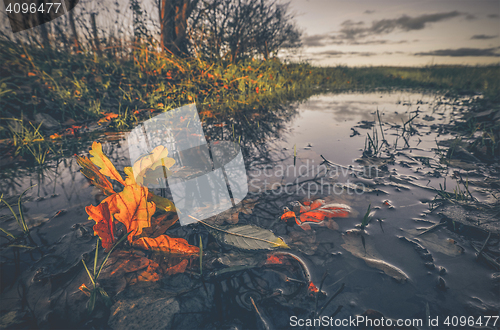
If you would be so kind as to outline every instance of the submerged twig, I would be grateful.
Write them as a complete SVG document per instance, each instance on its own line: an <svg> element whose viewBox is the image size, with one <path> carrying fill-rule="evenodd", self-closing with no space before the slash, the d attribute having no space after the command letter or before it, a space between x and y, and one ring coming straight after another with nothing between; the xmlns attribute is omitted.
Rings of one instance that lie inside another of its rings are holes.
<svg viewBox="0 0 500 330"><path fill-rule="evenodd" d="M417 234L416 236L419 236L431 231L436 228L440 226L445 224L445 222L441 222L437 223L429 227L422 232Z"/></svg>
<svg viewBox="0 0 500 330"><path fill-rule="evenodd" d="M321 316L321 315L326 307L330 304L332 300L342 292L345 287L345 283L342 283L341 287L335 293L322 307L317 315L318 317Z"/></svg>
<svg viewBox="0 0 500 330"><path fill-rule="evenodd" d="M489 240L491 236L491 232L489 232L487 237L483 245L480 250L476 253L476 257L475 259L477 260L483 252L486 247Z"/></svg>

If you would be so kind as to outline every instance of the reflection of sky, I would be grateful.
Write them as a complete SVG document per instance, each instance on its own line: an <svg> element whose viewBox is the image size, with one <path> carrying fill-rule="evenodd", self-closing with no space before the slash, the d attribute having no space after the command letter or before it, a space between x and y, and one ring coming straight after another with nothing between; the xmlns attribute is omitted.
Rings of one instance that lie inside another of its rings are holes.
<svg viewBox="0 0 500 330"><path fill-rule="evenodd" d="M294 13L297 26L302 30L304 48L294 57L303 60L312 60L314 64L327 65L352 65L356 66L379 65L402 65L406 66L436 64L481 64L500 63L500 0L463 0L459 1L443 0L439 1L359 0L291 0L290 9Z"/></svg>

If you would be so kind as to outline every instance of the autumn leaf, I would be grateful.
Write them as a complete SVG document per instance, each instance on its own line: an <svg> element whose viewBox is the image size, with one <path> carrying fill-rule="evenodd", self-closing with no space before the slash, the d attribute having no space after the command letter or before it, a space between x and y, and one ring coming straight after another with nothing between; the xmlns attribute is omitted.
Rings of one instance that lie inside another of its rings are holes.
<svg viewBox="0 0 500 330"><path fill-rule="evenodd" d="M132 167L126 167L124 168L124 172L126 175L125 182L125 186L132 185L136 184L135 177L134 178Z"/></svg>
<svg viewBox="0 0 500 330"><path fill-rule="evenodd" d="M134 163L132 168L134 176L135 182L142 185L146 171L150 169L154 171L157 167L162 166L167 169L168 169L174 165L175 159L167 157L168 151L164 146L160 145L153 149L151 153L142 157Z"/></svg>
<svg viewBox="0 0 500 330"><path fill-rule="evenodd" d="M85 208L87 213L91 219L93 219L96 223L93 227L95 235L99 236L102 242L102 246L107 250L110 250L113 246L115 241L114 237L114 233L113 218L110 213L108 202L105 201L97 206L90 205Z"/></svg>
<svg viewBox="0 0 500 330"><path fill-rule="evenodd" d="M157 237L165 233L166 229L167 230L178 221L179 217L176 213L166 213L152 218L151 223L151 228L143 228L143 236L152 237Z"/></svg>
<svg viewBox="0 0 500 330"><path fill-rule="evenodd" d="M98 122L99 123L101 123L109 121L114 118L116 118L120 115L113 113L108 113L104 114L105 117L100 119Z"/></svg>
<svg viewBox="0 0 500 330"><path fill-rule="evenodd" d="M318 199L316 200L312 202L311 202L310 207L312 210L313 208L313 210L318 208L324 205L325 203L325 201L321 199Z"/></svg>
<svg viewBox="0 0 500 330"><path fill-rule="evenodd" d="M139 281L147 281L154 282L159 280L160 279L160 275L158 274L159 268L159 264L151 260L147 268L147 269L138 274L137 279Z"/></svg>
<svg viewBox="0 0 500 330"><path fill-rule="evenodd" d="M101 190L105 195L109 196L115 193L113 189L112 185L106 177L100 172L98 167L94 165L91 160L86 157L81 157L76 154L77 162L82 168L81 173L90 180L91 180L92 184Z"/></svg>
<svg viewBox="0 0 500 330"><path fill-rule="evenodd" d="M333 204L327 204L322 206L319 210L324 211L328 211L330 215L327 217L348 217L351 212L351 208L348 205L336 203L331 203Z"/></svg>
<svg viewBox="0 0 500 330"><path fill-rule="evenodd" d="M128 273L137 271L145 268L149 266L152 262L152 261L145 257L135 254L137 253L126 251L119 251L115 256L118 266L113 269L110 273L111 276L116 274L119 275L123 275L123 273Z"/></svg>
<svg viewBox="0 0 500 330"><path fill-rule="evenodd" d="M89 152L92 157L90 160L98 167L100 168L99 172L119 182L125 186L125 182L114 166L109 159L103 154L102 147L101 143L93 141L92 148Z"/></svg>
<svg viewBox="0 0 500 330"><path fill-rule="evenodd" d="M108 201L110 206L109 209L116 219L125 225L127 229L127 232L131 233L128 238L131 243L134 236L141 234L143 228L147 227L151 227L151 218L156 209L155 202L147 202L148 189L137 185L129 185L124 188L122 192L118 193L107 198L103 202Z"/></svg>
<svg viewBox="0 0 500 330"><path fill-rule="evenodd" d="M134 246L148 250L171 253L178 254L199 254L199 248L195 246L190 245L185 239L181 238L172 238L166 235L162 235L156 238L144 237L139 238L132 242Z"/></svg>
<svg viewBox="0 0 500 330"><path fill-rule="evenodd" d="M335 217L345 217L349 216L350 212L350 207L344 204L327 204L326 206L324 200L316 200L311 205L311 210L303 213L300 216L300 222L319 222Z"/></svg>
<svg viewBox="0 0 500 330"><path fill-rule="evenodd" d="M319 289L315 286L313 282L311 281L308 286L308 289L309 293L318 293L319 291Z"/></svg>
<svg viewBox="0 0 500 330"><path fill-rule="evenodd" d="M165 212L175 212L175 207L173 203L168 199L158 196L150 192L148 192L148 201L153 202L154 202L158 209Z"/></svg>
<svg viewBox="0 0 500 330"><path fill-rule="evenodd" d="M167 268L165 272L166 275L172 275L185 272L186 269L188 265L188 261L189 260L185 259L178 264L174 266Z"/></svg>
<svg viewBox="0 0 500 330"><path fill-rule="evenodd" d="M303 222L319 222L323 221L327 217L324 212L310 211L300 215L300 221Z"/></svg>
<svg viewBox="0 0 500 330"><path fill-rule="evenodd" d="M290 211L287 207L284 211L283 215L281 216L281 220L287 222L291 220L292 218L295 221L297 221L295 213L296 212ZM292 223L293 225L293 222Z"/></svg>

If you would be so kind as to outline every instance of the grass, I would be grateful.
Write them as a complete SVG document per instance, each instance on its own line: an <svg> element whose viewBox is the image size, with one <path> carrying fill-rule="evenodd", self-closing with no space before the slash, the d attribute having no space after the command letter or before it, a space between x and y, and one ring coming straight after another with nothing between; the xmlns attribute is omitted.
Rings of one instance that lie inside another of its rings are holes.
<svg viewBox="0 0 500 330"><path fill-rule="evenodd" d="M8 127L12 137L12 142L15 149L14 156L20 155L26 158L26 155L33 160L39 165L44 165L47 155L50 151L54 152L52 145L49 141L47 141L41 131L42 122L36 127L32 122L24 123L23 119L10 118L11 123Z"/></svg>
<svg viewBox="0 0 500 330"><path fill-rule="evenodd" d="M441 200L446 201L452 202L452 203L464 201L472 201L476 200L471 193L469 189L469 185L468 178L464 181L461 177L457 182L456 186L451 193L446 190L446 180L444 183L444 187L441 183L439 191L436 189L437 194L433 201ZM461 184L463 185L463 189L461 188Z"/></svg>
<svg viewBox="0 0 500 330"><path fill-rule="evenodd" d="M97 265L98 261L98 257L99 243L100 238L98 236L97 240L94 259L93 272L91 273L84 260L82 258L82 262L92 284L92 289L87 288L85 284L82 284L79 289L89 296L89 300L87 306L87 310L90 315L93 312L98 298L100 297L103 301L106 307L111 307L112 303L111 299L104 289L98 284L98 280L102 270L113 250L127 238L128 234L122 237L110 250L106 255L104 259L99 266Z"/></svg>
<svg viewBox="0 0 500 330"><path fill-rule="evenodd" d="M195 101L203 110L232 111L241 107L257 105L270 99L295 98L299 90L355 90L385 87L408 88L428 88L459 92L482 92L488 97L498 99L500 66L477 67L439 66L416 68L369 67L365 68L331 67L314 67L306 63L287 64L276 60L247 60L234 64L227 62L210 62L197 58L182 59L156 52L144 45L133 47L129 54L114 58L87 53L73 54L23 46L5 41L0 41L0 59L4 64L1 69L0 75L6 77L1 84L0 102L3 116L7 113L23 113L27 118L38 112L49 113L63 122L68 119L97 118L105 112L122 112L121 117L148 109L167 110Z"/></svg>
<svg viewBox="0 0 500 330"><path fill-rule="evenodd" d="M29 228L26 222L25 216L24 215L22 203L22 199L25 193L33 187L29 187L21 193L18 199L17 205L19 214L17 214L9 203L2 197L4 197L3 193L0 197L0 203L4 203L10 211L17 223L22 232L22 237L17 237L13 234L5 229L1 228L0 227L0 231L7 235L7 239L9 242L9 246L13 246L27 248L33 248L32 246L28 246L23 244L16 244L21 239L28 238L29 242L35 246L37 246L31 237Z"/></svg>
<svg viewBox="0 0 500 330"><path fill-rule="evenodd" d="M61 123L73 120L80 122L89 120L94 122L114 114L118 116L109 119L111 128L120 131L130 129L144 118L148 118L155 112L167 111L195 101L202 117L215 118L232 115L237 111L252 111L256 109L271 109L277 104L306 99L316 93L354 90L363 91L378 89L424 88L459 96L465 93L481 92L485 97L478 101L478 106L485 107L500 100L500 65L471 67L461 66L430 66L419 68L375 67L315 67L306 63L285 63L273 58L267 61L247 59L234 64L224 61L210 61L198 58L179 58L155 51L154 45L141 44L130 46L130 52L110 52L102 56L89 52L75 54L18 44L0 38L0 76L5 77L0 82L0 118L10 118L10 123L17 121L20 130L13 131L6 121L0 127L0 139L7 138L13 141L16 153L29 156L35 164L43 164L47 158L47 152L54 149L48 136L55 132L45 130L33 119L38 112L48 114ZM495 127L474 123L472 118L468 126L486 130L482 144L493 151L498 147L498 135ZM375 132L367 137L367 142L376 155L386 141L381 128L382 139ZM411 134L411 122L404 124L405 133Z"/></svg>

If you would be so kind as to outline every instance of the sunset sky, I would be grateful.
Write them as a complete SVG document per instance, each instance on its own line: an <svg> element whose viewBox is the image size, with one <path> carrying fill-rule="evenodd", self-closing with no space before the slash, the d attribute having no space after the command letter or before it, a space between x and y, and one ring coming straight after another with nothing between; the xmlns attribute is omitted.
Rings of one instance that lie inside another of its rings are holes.
<svg viewBox="0 0 500 330"><path fill-rule="evenodd" d="M303 47L293 59L308 60L317 65L334 65L363 66L379 65L418 66L433 64L465 64L470 65L500 63L500 0L320 0L290 0L290 10L294 14L296 24L303 33Z"/></svg>

